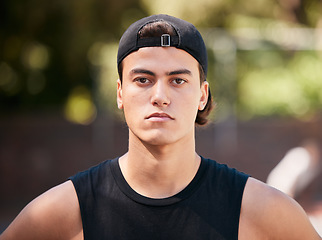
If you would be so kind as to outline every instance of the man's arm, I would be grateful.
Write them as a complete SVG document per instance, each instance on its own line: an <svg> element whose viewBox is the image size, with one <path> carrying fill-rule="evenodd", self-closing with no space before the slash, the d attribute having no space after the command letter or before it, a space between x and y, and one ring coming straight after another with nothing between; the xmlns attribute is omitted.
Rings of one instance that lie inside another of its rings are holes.
<svg viewBox="0 0 322 240"><path fill-rule="evenodd" d="M74 240L79 239L83 239L81 218L77 196L75 190L71 181L68 181L49 190L35 199L26 206L3 233L0 237L0 240L17 240L15 239L24 240L31 239L35 240L40 239L44 239L48 240L53 239L70 239Z"/></svg>
<svg viewBox="0 0 322 240"><path fill-rule="evenodd" d="M283 193L259 181L252 178L249 178L245 188L243 199L240 223L240 231L239 233L240 239L266 239L301 240L305 239L312 240L320 240L321 238L314 229L302 207L294 200Z"/></svg>

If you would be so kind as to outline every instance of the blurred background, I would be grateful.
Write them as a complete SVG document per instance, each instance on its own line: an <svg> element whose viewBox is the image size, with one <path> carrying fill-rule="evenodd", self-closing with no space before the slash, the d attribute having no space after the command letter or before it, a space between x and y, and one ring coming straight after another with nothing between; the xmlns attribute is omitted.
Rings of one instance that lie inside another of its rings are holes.
<svg viewBox="0 0 322 240"><path fill-rule="evenodd" d="M209 68L208 79L214 99L217 105L211 116L212 121L207 127L197 128L197 149L200 154L245 172L265 182L270 172L283 158L290 149L299 146L308 139L315 144L316 159L320 160L322 139L322 1L310 0L234 0L229 1L217 0L153 0L91 0L75 1L9 0L0 2L0 232L6 227L27 203L47 189L65 181L69 176L109 158L117 157L127 150L127 127L123 121L122 114L116 107L116 54L119 39L127 27L134 21L151 14L166 13L189 21L196 25L205 39L209 56ZM315 220L321 216L322 186L319 172L296 199Z"/></svg>

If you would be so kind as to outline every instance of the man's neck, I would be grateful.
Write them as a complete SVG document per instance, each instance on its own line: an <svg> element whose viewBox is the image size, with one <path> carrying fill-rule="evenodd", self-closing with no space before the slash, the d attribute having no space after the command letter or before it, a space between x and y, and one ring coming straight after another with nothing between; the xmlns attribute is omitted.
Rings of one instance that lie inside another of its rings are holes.
<svg viewBox="0 0 322 240"><path fill-rule="evenodd" d="M152 146L142 142L143 141L131 141L130 137L129 146L129 152L120 158L120 164L121 170L128 184L137 192L147 197L156 198L165 198L174 195L182 190L191 182L199 168L200 162L200 158L195 151L195 142L193 138L183 143L174 143L170 145L158 146Z"/></svg>

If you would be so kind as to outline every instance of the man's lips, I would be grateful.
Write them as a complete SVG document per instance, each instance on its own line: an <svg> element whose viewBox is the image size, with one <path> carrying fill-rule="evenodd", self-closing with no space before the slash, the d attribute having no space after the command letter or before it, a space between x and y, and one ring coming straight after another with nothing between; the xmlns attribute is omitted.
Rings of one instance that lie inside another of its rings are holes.
<svg viewBox="0 0 322 240"><path fill-rule="evenodd" d="M169 115L165 113L154 113L152 114L147 117L145 118L147 119L149 119L154 120L152 119L159 120L166 120L168 119L173 120L174 118Z"/></svg>

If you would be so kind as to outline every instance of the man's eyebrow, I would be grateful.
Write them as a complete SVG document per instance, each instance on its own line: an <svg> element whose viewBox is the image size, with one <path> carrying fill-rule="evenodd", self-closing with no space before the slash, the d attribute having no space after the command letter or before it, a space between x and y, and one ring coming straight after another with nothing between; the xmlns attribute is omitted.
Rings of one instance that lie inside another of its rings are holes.
<svg viewBox="0 0 322 240"><path fill-rule="evenodd" d="M135 69L133 69L131 70L131 74L138 74L142 73L140 74L145 74L153 76L156 76L154 75L156 74L151 71L145 69L137 68Z"/></svg>
<svg viewBox="0 0 322 240"><path fill-rule="evenodd" d="M187 69L178 69L180 70L175 70L167 73L168 76L175 75L185 74L188 75L192 75L191 71Z"/></svg>
<svg viewBox="0 0 322 240"><path fill-rule="evenodd" d="M153 76L155 76L157 75L153 72L149 70L141 68L136 68L131 70L131 74L145 74ZM192 72L190 70L186 69L180 69L172 71L166 73L166 75L170 76L175 75L185 74L188 75L192 75Z"/></svg>

